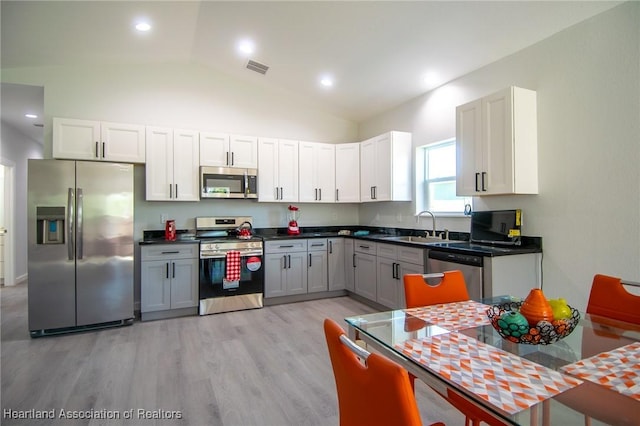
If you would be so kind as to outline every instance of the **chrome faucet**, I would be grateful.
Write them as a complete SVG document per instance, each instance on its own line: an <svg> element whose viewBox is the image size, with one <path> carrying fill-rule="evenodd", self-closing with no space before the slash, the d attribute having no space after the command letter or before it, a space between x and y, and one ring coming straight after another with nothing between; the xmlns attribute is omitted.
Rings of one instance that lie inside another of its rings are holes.
<svg viewBox="0 0 640 426"><path fill-rule="evenodd" d="M416 222L419 223L420 218L423 214L427 214L431 215L432 219L432 227L431 236L435 237L436 235L436 220L435 216L431 211L426 210L419 212L417 215ZM428 231L425 230L425 235L427 236L429 235Z"/></svg>

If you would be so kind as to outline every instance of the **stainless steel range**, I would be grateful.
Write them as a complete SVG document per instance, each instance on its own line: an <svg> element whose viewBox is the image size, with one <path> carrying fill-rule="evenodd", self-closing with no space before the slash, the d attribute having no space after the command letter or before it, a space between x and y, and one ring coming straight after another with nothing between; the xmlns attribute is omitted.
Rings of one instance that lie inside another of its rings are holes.
<svg viewBox="0 0 640 426"><path fill-rule="evenodd" d="M263 307L264 279L263 250L263 242L261 238L251 234L252 217L196 217L196 238L200 240L199 297L199 314L203 315Z"/></svg>

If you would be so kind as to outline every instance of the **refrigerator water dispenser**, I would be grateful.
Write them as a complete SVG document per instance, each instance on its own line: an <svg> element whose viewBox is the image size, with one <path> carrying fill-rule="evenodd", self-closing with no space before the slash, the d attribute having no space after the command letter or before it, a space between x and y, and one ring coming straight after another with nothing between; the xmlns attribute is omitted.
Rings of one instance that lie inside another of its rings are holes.
<svg viewBox="0 0 640 426"><path fill-rule="evenodd" d="M65 214L65 207L37 207L36 212L37 228L37 244L64 244Z"/></svg>

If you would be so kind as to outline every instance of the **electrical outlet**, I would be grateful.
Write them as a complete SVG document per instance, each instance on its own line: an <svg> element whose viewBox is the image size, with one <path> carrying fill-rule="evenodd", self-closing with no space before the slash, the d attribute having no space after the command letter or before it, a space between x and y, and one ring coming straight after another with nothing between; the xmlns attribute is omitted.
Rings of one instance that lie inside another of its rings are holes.
<svg viewBox="0 0 640 426"><path fill-rule="evenodd" d="M161 214L160 216L160 220L161 224L163 224L164 225L168 219L168 215L166 214Z"/></svg>

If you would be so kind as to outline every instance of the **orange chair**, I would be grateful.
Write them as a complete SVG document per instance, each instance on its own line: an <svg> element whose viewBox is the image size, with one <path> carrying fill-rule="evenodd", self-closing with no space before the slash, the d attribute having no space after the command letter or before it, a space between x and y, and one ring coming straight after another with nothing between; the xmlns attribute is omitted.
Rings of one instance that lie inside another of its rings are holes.
<svg viewBox="0 0 640 426"><path fill-rule="evenodd" d="M380 355L368 352L346 337L344 330L332 319L324 319L324 330L337 388L340 426L373 425L387 426L394 425L418 426L422 423L407 371L397 364ZM443 422L432 425L444 426Z"/></svg>
<svg viewBox="0 0 640 426"><path fill-rule="evenodd" d="M421 275L422 274L406 274L403 278L405 293L405 300L407 308L470 300L463 274L458 270L441 273ZM436 285L432 285L426 282L425 278L428 280L432 278L441 278L440 282Z"/></svg>
<svg viewBox="0 0 640 426"><path fill-rule="evenodd" d="M635 283L623 283L620 278L598 274L596 274L593 279L586 311L587 313L619 321L640 325L640 297L628 292L623 285L639 286ZM585 414L585 426L591 426L591 417L607 423L609 419L602 417L604 411L600 408L605 406L609 408L618 406L618 396L607 392L598 395L600 388L591 389L583 387L579 387L565 394L559 395L557 400ZM620 346L619 337L602 330L586 327L582 329L582 358L585 359L604 352L610 351ZM624 406L619 406L618 412L624 412ZM584 396L580 395L585 392Z"/></svg>
<svg viewBox="0 0 640 426"><path fill-rule="evenodd" d="M427 274L406 274L403 278L406 307L411 308L470 300L463 274L458 269L441 273ZM493 425L504 425L504 423L491 416L483 410L477 407L454 392L448 390L447 396L442 395L448 402L466 416L465 425L472 425L476 426L483 422ZM432 285L426 280L441 278L439 283ZM412 385L415 378L411 375Z"/></svg>
<svg viewBox="0 0 640 426"><path fill-rule="evenodd" d="M640 296L630 293L624 288L622 280L619 278L598 274L594 276L586 311L587 313L601 316L617 320L640 325ZM635 286L635 283L626 283Z"/></svg>

